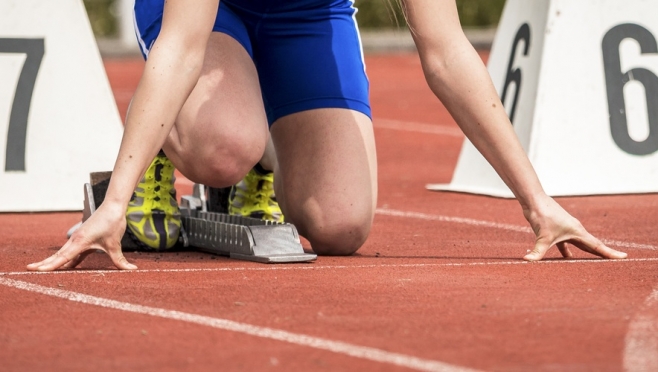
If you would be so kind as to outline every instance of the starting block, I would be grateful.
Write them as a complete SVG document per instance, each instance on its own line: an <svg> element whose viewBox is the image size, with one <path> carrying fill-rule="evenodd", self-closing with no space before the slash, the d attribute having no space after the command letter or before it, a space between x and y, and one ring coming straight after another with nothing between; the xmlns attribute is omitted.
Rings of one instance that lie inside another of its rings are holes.
<svg viewBox="0 0 658 372"><path fill-rule="evenodd" d="M179 247L192 249L237 259L265 263L289 263L314 261L318 255L304 252L297 230L293 224L269 221L208 211L207 205L213 202L205 199L204 185L194 185L194 195L183 197L181 205L182 226ZM67 235L70 237L75 230L94 213L103 201L112 172L90 173L90 183L84 184L84 204L82 221L70 229ZM140 249L126 233L122 240L122 248L127 249Z"/></svg>
<svg viewBox="0 0 658 372"><path fill-rule="evenodd" d="M292 224L281 223L219 213L205 212L181 208L183 225L190 246L205 252L227 256L238 259L266 263L276 263L305 262L315 260L317 256L303 251L297 230Z"/></svg>

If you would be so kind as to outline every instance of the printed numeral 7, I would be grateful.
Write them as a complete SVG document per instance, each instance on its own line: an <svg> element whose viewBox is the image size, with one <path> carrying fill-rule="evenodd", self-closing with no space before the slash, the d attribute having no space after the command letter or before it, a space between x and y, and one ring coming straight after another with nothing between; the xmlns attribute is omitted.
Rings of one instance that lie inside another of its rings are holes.
<svg viewBox="0 0 658 372"><path fill-rule="evenodd" d="M5 171L25 171L26 146L27 126L28 116L37 75L45 52L44 39L8 38L0 38L0 53L19 53L26 54L26 59L20 74L17 85L13 102L11 107L7 138Z"/></svg>

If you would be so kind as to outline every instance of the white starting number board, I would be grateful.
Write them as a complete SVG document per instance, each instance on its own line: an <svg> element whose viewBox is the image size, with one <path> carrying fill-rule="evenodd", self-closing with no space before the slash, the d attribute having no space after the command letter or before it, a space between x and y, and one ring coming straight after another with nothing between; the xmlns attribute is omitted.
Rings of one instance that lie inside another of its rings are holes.
<svg viewBox="0 0 658 372"><path fill-rule="evenodd" d="M556 196L658 192L658 0L508 0L492 47L488 69L518 136L548 194ZM468 192L511 198L512 193L471 143L466 139L452 181L447 185L428 185L428 189Z"/></svg>
<svg viewBox="0 0 658 372"><path fill-rule="evenodd" d="M0 5L0 101L0 212L25 211L81 210L83 202L83 186L92 171L111 170L118 151L122 132L121 122L82 0L1 0Z"/></svg>

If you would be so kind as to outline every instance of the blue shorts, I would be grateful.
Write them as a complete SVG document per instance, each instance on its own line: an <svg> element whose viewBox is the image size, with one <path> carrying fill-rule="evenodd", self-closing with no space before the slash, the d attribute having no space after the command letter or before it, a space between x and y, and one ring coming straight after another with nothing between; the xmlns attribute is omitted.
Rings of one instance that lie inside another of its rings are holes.
<svg viewBox="0 0 658 372"><path fill-rule="evenodd" d="M369 83L366 75L360 37L354 16L356 11L351 0L221 0L213 31L227 34L239 42L252 58L258 72L265 108L270 125L283 116L307 110L322 108L341 108L355 110L371 117L368 95ZM164 0L135 0L135 26L138 40L145 58L160 32Z"/></svg>

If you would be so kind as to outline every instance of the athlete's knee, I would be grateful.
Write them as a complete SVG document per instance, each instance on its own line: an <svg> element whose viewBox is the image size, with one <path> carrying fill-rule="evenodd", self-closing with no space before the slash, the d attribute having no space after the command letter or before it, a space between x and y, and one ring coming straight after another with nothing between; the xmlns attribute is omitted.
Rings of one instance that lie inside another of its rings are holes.
<svg viewBox="0 0 658 372"><path fill-rule="evenodd" d="M231 138L224 138L215 142L208 142L199 147L187 146L180 154L183 163L180 170L186 177L195 182L215 187L225 187L238 183L261 158L264 150L264 143L255 142L241 136L235 136Z"/></svg>
<svg viewBox="0 0 658 372"><path fill-rule="evenodd" d="M365 213L349 213L341 215L335 215L333 218L325 216L321 216L324 218L311 218L304 222L304 236L308 239L314 252L319 255L350 255L356 252L365 242L370 232L372 224L372 218L371 214Z"/></svg>
<svg viewBox="0 0 658 372"><path fill-rule="evenodd" d="M243 161L235 158L223 157L222 161L216 161L215 157L207 157L191 164L187 164L179 169L187 178L194 182L214 187L226 187L238 183L251 168L255 164L257 160L252 163Z"/></svg>

